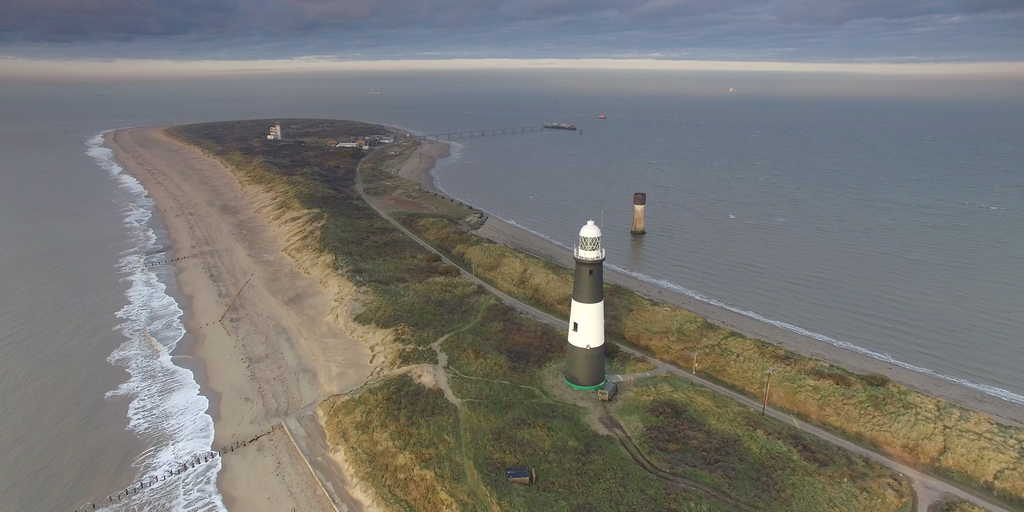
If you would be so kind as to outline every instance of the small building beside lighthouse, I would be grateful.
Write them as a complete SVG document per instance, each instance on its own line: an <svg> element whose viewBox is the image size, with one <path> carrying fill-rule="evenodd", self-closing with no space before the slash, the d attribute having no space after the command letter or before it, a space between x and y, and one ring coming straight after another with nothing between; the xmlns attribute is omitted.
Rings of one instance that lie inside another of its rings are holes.
<svg viewBox="0 0 1024 512"><path fill-rule="evenodd" d="M603 290L603 262L605 258L605 251L601 245L601 229L591 220L579 231L579 244L574 247L575 273L568 329L566 362L563 379L571 386L577 389L591 390L600 388L605 380L604 342L605 338Z"/></svg>

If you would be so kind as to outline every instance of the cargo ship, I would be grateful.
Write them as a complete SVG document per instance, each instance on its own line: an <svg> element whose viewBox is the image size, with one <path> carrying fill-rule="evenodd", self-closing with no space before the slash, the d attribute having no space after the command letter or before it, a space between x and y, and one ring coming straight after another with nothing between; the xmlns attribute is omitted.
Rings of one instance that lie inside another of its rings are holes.
<svg viewBox="0 0 1024 512"><path fill-rule="evenodd" d="M577 126L573 124L561 123L546 123L542 126L545 128L556 129L573 130L577 130Z"/></svg>

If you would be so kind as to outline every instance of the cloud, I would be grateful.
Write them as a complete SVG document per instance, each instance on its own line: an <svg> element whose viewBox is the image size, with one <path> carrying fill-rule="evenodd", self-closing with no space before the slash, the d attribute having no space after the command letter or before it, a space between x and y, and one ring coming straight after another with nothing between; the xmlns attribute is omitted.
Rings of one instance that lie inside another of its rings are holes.
<svg viewBox="0 0 1024 512"><path fill-rule="evenodd" d="M169 35L195 33L215 33L229 31L236 22L237 0L138 0L127 2L120 0L5 0L0 5L0 34L9 36L14 35L33 40L100 38L123 38L136 36Z"/></svg>
<svg viewBox="0 0 1024 512"><path fill-rule="evenodd" d="M902 58L980 58L1024 59L1024 2L1017 0L410 0L3 0L0 4L0 52L5 48L45 52L48 44L64 44L54 51L80 52L110 50L121 56L140 57L132 52L154 51L149 56L173 56L176 51L207 56L240 52L274 52L279 58L323 53L348 58L365 56L369 52L389 58L422 55L501 57L581 57L662 55L666 58L795 58L799 59ZM69 43L88 43L92 50L73 47Z"/></svg>

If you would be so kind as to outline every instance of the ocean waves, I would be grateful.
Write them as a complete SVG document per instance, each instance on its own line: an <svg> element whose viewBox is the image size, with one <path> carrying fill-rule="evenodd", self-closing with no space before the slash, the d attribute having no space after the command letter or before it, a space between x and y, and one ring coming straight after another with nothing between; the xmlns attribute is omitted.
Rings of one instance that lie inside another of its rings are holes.
<svg viewBox="0 0 1024 512"><path fill-rule="evenodd" d="M174 278L167 267L146 265L147 259L165 260L155 230L149 225L155 204L138 181L123 170L114 160L112 151L104 146L103 132L88 140L87 152L101 168L108 172L125 194L119 199L126 234L132 248L124 252L116 267L128 285L125 305L114 314L121 322L116 328L127 340L106 358L112 365L125 369L129 375L128 380L106 394L108 398L128 397L128 429L149 446L134 462L138 481L162 476L194 455L211 450L214 434L213 420L206 412L210 402L201 393L193 371L175 364L171 354L186 332L181 319L183 313L176 301L167 292L166 281ZM219 458L182 474L165 480L110 506L114 510L226 511L216 485L216 477L222 465Z"/></svg>

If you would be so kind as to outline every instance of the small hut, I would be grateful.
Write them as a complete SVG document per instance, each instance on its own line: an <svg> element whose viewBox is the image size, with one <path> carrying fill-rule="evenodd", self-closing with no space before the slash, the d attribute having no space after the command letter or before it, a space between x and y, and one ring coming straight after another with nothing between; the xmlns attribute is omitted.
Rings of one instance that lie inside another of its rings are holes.
<svg viewBox="0 0 1024 512"><path fill-rule="evenodd" d="M535 472L531 469L523 467L516 467L514 468L507 468L506 473L507 481L513 483L525 485L529 485L536 482Z"/></svg>
<svg viewBox="0 0 1024 512"><path fill-rule="evenodd" d="M597 394L599 400L606 401L611 401L617 393L617 384L611 381L606 381L598 391Z"/></svg>

